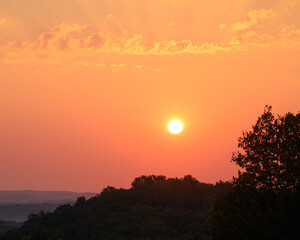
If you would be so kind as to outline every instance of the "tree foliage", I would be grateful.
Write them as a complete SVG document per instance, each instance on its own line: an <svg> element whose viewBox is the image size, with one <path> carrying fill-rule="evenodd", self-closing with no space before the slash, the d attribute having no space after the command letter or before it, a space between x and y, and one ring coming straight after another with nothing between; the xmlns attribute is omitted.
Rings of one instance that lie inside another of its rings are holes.
<svg viewBox="0 0 300 240"><path fill-rule="evenodd" d="M90 199L79 198L73 206L68 204L58 207L53 213L47 212L43 212L31 215L27 221L22 225L20 229L5 235L7 240L14 239L15 235L19 239L25 240L42 239L81 240L145 240L175 240L202 239L203 232L201 227L206 217L217 194L231 184L224 182L220 182L215 185L202 183L191 176L186 176L180 179L176 178L170 178L168 179L164 176L153 176L142 176L135 179L132 183L132 188L128 189L119 189L109 186L102 191L99 195Z"/></svg>
<svg viewBox="0 0 300 240"><path fill-rule="evenodd" d="M238 139L238 145L244 152L238 152L233 155L232 161L245 170L245 174L253 180L251 183L256 185L254 186L258 188L274 192L280 192L284 190L288 190L295 191L297 186L299 186L300 176L300 148L299 144L300 138L300 112L296 115L289 113L284 116L275 117L270 106L267 106L261 117L259 117L257 123L253 126L253 130L248 132L244 132L242 137Z"/></svg>
<svg viewBox="0 0 300 240"><path fill-rule="evenodd" d="M258 119L256 123L249 132L244 132L241 138L239 138L238 145L241 149L239 152L233 154L232 161L242 168L244 172L240 172L238 178L234 179L232 187L226 192L219 196L214 205L213 209L205 223L205 227L207 232L213 240L265 239L298 239L300 235L300 204L299 189L300 167L299 151L300 149L300 113L296 114L288 113L283 116L274 116L271 106L266 106L264 113Z"/></svg>

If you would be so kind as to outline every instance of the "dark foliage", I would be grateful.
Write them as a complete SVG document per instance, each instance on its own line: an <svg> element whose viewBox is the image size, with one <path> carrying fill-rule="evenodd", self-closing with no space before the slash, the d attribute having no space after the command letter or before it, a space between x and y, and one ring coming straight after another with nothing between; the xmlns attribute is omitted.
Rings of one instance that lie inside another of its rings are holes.
<svg viewBox="0 0 300 240"><path fill-rule="evenodd" d="M68 204L58 207L53 213L47 212L41 212L37 214L30 215L28 219L19 230L8 232L3 239L22 239L31 240L35 239L90 240L130 240L167 240L186 239L196 240L202 239L202 231L201 227L206 217L217 194L224 189L230 186L230 183L220 182L215 185L209 184L201 183L191 176L186 176L182 179L174 178L167 179L163 176L141 176L133 181L131 189L117 189L110 186L106 188L97 196L87 200L83 197L77 199L77 201L73 206Z"/></svg>
<svg viewBox="0 0 300 240"><path fill-rule="evenodd" d="M239 140L239 146L243 150L233 155L232 161L244 169L244 173L239 173L239 177L233 181L233 186L225 193L221 194L215 202L213 210L210 214L205 224L206 231L210 236L212 240L234 240L247 239L251 240L286 239L292 240L300 238L300 195L299 191L300 169L300 112L296 115L289 113L284 116L275 117L271 111L271 107L267 106L263 114L258 120L251 131L244 133Z"/></svg>

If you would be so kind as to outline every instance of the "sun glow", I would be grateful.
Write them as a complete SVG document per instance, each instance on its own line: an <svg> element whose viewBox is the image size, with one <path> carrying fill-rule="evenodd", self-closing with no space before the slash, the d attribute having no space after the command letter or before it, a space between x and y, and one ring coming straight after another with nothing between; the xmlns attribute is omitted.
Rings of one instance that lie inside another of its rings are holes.
<svg viewBox="0 0 300 240"><path fill-rule="evenodd" d="M183 128L183 125L181 121L179 120L173 120L169 122L168 126L168 130L173 134L180 134L178 133L182 132Z"/></svg>

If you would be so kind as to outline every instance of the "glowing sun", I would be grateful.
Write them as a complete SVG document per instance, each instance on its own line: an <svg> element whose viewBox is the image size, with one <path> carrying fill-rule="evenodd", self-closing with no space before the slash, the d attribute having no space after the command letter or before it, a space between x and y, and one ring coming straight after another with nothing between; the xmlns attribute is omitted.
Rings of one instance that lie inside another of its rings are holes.
<svg viewBox="0 0 300 240"><path fill-rule="evenodd" d="M168 126L168 130L173 134L180 134L178 133L182 132L183 128L183 125L181 121L177 120L173 120L169 122Z"/></svg>

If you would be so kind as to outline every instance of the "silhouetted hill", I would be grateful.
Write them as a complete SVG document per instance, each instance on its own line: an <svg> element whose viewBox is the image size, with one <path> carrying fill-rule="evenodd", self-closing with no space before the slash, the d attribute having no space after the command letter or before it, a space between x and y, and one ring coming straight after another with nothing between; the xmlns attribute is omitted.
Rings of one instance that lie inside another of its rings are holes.
<svg viewBox="0 0 300 240"><path fill-rule="evenodd" d="M0 220L22 222L28 219L29 214L35 214L41 211L49 212L47 211L53 211L60 205L70 203L68 204L73 204L77 198L83 196L88 199L96 195L96 193L81 193L62 191L0 191Z"/></svg>
<svg viewBox="0 0 300 240"><path fill-rule="evenodd" d="M38 191L26 190L24 191L0 191L0 204L18 204L31 203L29 204L36 203L38 204L43 203L63 203L75 201L78 197L84 196L84 197L88 198L92 197L96 195L95 193L81 193L66 191Z"/></svg>
<svg viewBox="0 0 300 240"><path fill-rule="evenodd" d="M9 221L23 222L27 219L30 214L36 214L42 211L48 212L49 211L53 211L59 206L63 204L69 203L73 205L74 201L71 202L67 202L59 204L60 203L51 203L31 204L14 204L10 205L4 204L6 205L0 205L0 220Z"/></svg>
<svg viewBox="0 0 300 240"><path fill-rule="evenodd" d="M83 197L78 198L74 205L66 204L59 207L52 213L41 212L41 213L29 216L29 220L24 223L19 230L13 232L7 233L3 239L12 239L17 235L19 239L35 239L90 240L94 239L101 240L141 240L145 239L150 240L175 240L200 239L197 234L202 234L202 225L208 213L217 194L229 186L229 183L220 182L215 185L211 184L201 183L191 176L186 176L180 179L176 178L171 178L167 179L163 176L142 176L134 180L130 189L117 189L113 187L107 187L98 195L87 200Z"/></svg>
<svg viewBox="0 0 300 240"><path fill-rule="evenodd" d="M4 221L0 220L0 234L1 234L11 229L17 228L21 226L21 224L14 221Z"/></svg>

